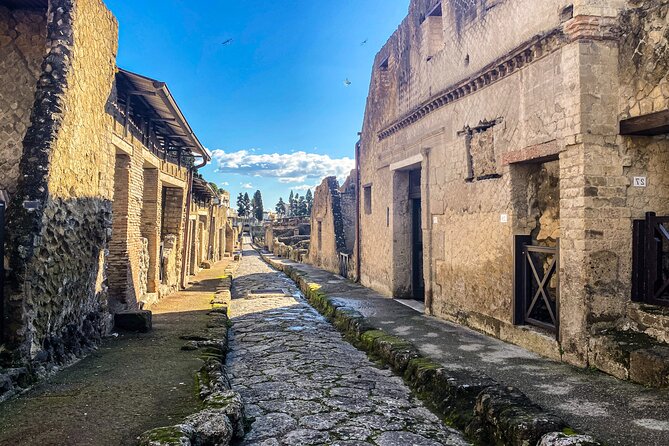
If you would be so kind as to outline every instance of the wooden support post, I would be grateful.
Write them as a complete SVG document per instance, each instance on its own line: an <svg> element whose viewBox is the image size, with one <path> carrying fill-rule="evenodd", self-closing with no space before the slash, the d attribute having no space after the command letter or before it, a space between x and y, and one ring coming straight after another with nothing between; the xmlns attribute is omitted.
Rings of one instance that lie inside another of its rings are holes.
<svg viewBox="0 0 669 446"><path fill-rule="evenodd" d="M127 95L126 98L125 111L124 132L124 137L128 138L127 137L129 132L130 116L130 95Z"/></svg>

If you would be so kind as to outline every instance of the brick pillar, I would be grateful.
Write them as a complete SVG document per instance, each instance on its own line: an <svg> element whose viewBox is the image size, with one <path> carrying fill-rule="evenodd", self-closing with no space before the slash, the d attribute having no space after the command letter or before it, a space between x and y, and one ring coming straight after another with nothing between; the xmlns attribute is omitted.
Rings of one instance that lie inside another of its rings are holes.
<svg viewBox="0 0 669 446"><path fill-rule="evenodd" d="M158 169L150 169L144 168L144 186L141 230L142 236L148 240L149 262L149 266L147 284L147 290L150 294L156 292L159 284L159 261L161 218L161 198L162 191L160 182Z"/></svg>
<svg viewBox="0 0 669 446"><path fill-rule="evenodd" d="M130 261L129 257L128 234L129 223L128 219L130 202L129 197L131 181L131 158L126 155L116 155L114 178L114 193L112 209L113 214L112 223L112 236L109 246L108 276L109 286L110 310L115 311L126 307L128 297L127 293L129 269L128 265Z"/></svg>
<svg viewBox="0 0 669 446"><path fill-rule="evenodd" d="M561 207L560 296L560 334L563 359L573 364L587 365L589 340L593 324L621 316L629 293L626 286L622 285L619 258L630 256L631 232L630 211L624 206L627 180L623 174L625 163L618 137L618 52L616 43L608 40L575 40L563 49L564 86L567 92L566 107L565 150L560 156Z"/></svg>

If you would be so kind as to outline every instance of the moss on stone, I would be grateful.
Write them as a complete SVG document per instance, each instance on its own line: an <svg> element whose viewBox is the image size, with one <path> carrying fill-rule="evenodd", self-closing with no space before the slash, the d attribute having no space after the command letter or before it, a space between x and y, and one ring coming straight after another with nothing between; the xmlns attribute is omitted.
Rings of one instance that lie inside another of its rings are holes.
<svg viewBox="0 0 669 446"><path fill-rule="evenodd" d="M575 431L575 430L570 427L565 427L562 431L562 433L568 436L574 436L579 434Z"/></svg>
<svg viewBox="0 0 669 446"><path fill-rule="evenodd" d="M139 445L142 446L153 446L157 445L164 446L182 446L184 437L187 437L180 426L171 426L169 427L162 427L151 430L144 433L140 436Z"/></svg>

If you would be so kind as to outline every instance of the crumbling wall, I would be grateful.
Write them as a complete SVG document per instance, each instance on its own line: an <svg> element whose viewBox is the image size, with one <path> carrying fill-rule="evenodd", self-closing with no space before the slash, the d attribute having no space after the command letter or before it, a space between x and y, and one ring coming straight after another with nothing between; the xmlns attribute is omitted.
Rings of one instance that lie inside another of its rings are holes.
<svg viewBox="0 0 669 446"><path fill-rule="evenodd" d="M312 228L310 241L309 262L324 269L339 273L339 253L346 250L340 199L339 186L336 177L326 177L315 190L311 219Z"/></svg>
<svg viewBox="0 0 669 446"><path fill-rule="evenodd" d="M15 193L19 174L19 161L23 152L23 140L30 122L30 117L41 66L46 46L46 11L10 9L0 5L0 173L0 190L6 190L11 194Z"/></svg>
<svg viewBox="0 0 669 446"><path fill-rule="evenodd" d="M100 339L109 327L105 265L107 241L111 232L111 199L113 195L114 154L111 149L109 122L105 110L114 79L117 44L117 22L100 0L51 0L47 27L47 54L42 65L30 125L24 139L17 193L9 209L8 225L9 235L8 245L10 264L7 345L14 353L16 362L31 360L38 366L67 362Z"/></svg>
<svg viewBox="0 0 669 446"><path fill-rule="evenodd" d="M622 14L620 22L620 30L622 36L619 55L621 82L621 117L633 117L666 110L669 106L669 1L665 0L631 2L632 6Z"/></svg>

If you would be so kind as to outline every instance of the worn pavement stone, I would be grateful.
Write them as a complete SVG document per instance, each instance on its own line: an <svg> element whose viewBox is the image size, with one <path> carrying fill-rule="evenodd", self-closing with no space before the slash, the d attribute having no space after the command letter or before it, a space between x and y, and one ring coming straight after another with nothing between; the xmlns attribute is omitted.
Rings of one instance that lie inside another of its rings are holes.
<svg viewBox="0 0 669 446"><path fill-rule="evenodd" d="M292 281L285 275L272 269L253 250L247 250L233 282L232 301L229 309L232 325L227 363L233 388L241 394L247 409L247 416L255 417L243 445L262 445L328 444L337 445L467 445L461 434L443 424L414 398L402 381L388 370L378 369L364 354L345 341L332 325L307 304ZM269 292L265 298L256 292L265 289L286 291L284 297Z"/></svg>

